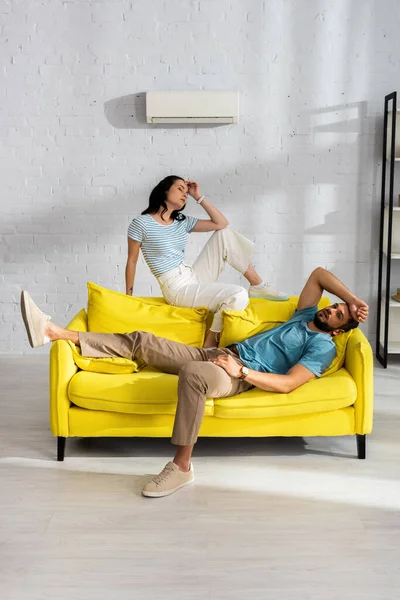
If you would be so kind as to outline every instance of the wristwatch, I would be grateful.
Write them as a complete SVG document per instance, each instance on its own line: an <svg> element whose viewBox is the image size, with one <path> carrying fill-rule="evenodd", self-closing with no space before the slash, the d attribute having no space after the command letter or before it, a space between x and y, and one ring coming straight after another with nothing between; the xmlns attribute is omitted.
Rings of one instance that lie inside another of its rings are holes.
<svg viewBox="0 0 400 600"><path fill-rule="evenodd" d="M239 376L240 379L245 380L249 373L249 369L245 366L242 366L241 369L241 374Z"/></svg>

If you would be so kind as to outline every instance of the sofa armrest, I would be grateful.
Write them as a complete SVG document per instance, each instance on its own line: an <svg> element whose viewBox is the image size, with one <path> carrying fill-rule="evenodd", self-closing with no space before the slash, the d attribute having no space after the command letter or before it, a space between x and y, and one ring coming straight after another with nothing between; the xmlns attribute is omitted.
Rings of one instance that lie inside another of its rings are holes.
<svg viewBox="0 0 400 600"><path fill-rule="evenodd" d="M53 435L64 437L68 437L69 433L69 425L68 412L71 404L68 397L68 387L71 379L78 369L74 361L72 349L66 340L58 340L52 344L50 355L50 424ZM87 331L87 315L85 310L81 310L71 321L67 326L67 329L78 331Z"/></svg>
<svg viewBox="0 0 400 600"><path fill-rule="evenodd" d="M357 434L368 434L372 431L373 413L374 387L373 372L373 356L371 346L361 330L356 329L350 337L347 346L344 366L353 378L357 388L357 399L355 403L355 428Z"/></svg>
<svg viewBox="0 0 400 600"><path fill-rule="evenodd" d="M84 332L88 331L88 319L86 310L82 309L70 322L66 327L66 329L74 331Z"/></svg>

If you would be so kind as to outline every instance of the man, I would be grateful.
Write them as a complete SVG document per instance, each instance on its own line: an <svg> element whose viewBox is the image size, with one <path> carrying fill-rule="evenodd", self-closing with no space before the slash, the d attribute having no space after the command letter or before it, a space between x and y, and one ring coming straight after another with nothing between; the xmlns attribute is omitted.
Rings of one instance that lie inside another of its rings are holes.
<svg viewBox="0 0 400 600"><path fill-rule="evenodd" d="M40 311L26 291L21 294L21 310L31 346L38 347L49 341L70 340L81 347L81 355L92 357L116 356L139 360L164 372L179 375L178 401L171 443L178 446L174 459L142 489L143 495L153 497L166 496L194 481L191 457L203 417L206 397L227 397L241 393L255 386L267 391L288 393L312 379L321 376L335 358L335 346L331 338L358 326L359 322L364 322L368 315L368 305L354 295L331 273L320 267L312 272L300 295L297 310L289 321L271 330L259 334L227 348L197 348L168 340L140 331L126 334L79 333L67 330L49 322L49 318ZM344 300L319 311L317 306L324 290Z"/></svg>

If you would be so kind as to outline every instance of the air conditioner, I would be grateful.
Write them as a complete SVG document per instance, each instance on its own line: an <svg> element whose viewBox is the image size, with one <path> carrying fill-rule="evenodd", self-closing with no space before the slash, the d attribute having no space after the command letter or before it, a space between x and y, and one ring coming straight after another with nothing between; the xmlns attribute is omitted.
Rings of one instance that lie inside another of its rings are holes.
<svg viewBox="0 0 400 600"><path fill-rule="evenodd" d="M234 91L152 91L146 93L146 117L148 123L182 123L227 124L238 123L239 113L239 93Z"/></svg>

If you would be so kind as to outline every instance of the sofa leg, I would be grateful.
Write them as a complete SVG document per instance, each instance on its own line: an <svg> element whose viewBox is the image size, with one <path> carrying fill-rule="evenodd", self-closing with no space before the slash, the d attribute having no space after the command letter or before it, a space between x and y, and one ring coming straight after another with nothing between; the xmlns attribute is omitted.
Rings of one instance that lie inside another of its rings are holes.
<svg viewBox="0 0 400 600"><path fill-rule="evenodd" d="M57 461L63 461L64 459L65 452L66 438L64 437L60 437L60 435L57 439Z"/></svg>
<svg viewBox="0 0 400 600"><path fill-rule="evenodd" d="M366 435L356 434L357 446L357 450L358 458L361 459L365 459L366 457Z"/></svg>

